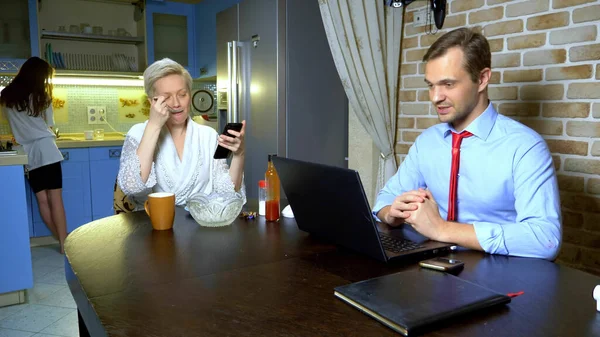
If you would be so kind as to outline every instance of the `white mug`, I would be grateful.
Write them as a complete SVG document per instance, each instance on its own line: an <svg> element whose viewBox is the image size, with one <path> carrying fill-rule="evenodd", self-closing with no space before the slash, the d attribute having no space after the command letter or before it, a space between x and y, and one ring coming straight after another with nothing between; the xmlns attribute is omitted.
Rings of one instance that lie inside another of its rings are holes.
<svg viewBox="0 0 600 337"><path fill-rule="evenodd" d="M94 135L94 131L92 130L85 130L84 133L85 140L93 140Z"/></svg>

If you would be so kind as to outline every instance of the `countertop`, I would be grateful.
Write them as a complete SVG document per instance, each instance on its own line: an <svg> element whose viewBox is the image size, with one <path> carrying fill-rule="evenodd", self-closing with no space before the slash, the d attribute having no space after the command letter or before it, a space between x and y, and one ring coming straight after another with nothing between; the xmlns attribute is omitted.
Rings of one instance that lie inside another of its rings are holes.
<svg viewBox="0 0 600 337"><path fill-rule="evenodd" d="M123 134L114 132L105 133L104 140L85 140L83 133L69 133L61 134L59 138L56 139L56 143L59 148L81 148L92 147L115 146L122 146L125 138Z"/></svg>
<svg viewBox="0 0 600 337"><path fill-rule="evenodd" d="M28 158L26 154L24 153L22 149L19 149L16 155L7 155L9 156L0 155L0 166L22 165L24 165L28 163Z"/></svg>
<svg viewBox="0 0 600 337"><path fill-rule="evenodd" d="M59 138L55 141L59 149L68 148L86 148L93 147L116 146L122 146L125 138L122 134L114 132L106 133L103 140L85 140L83 133L69 133L61 134ZM27 155L25 154L20 146L14 147L18 151L16 155L0 156L0 166L19 165L24 165L28 163Z"/></svg>

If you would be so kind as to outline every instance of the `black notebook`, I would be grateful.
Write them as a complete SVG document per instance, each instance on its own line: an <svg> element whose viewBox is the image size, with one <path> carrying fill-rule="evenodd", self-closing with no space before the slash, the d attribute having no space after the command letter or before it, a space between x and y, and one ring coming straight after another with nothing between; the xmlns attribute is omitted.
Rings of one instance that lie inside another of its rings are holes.
<svg viewBox="0 0 600 337"><path fill-rule="evenodd" d="M506 294L501 294L450 274L430 270L421 269L417 270L397 273L334 288L334 295L405 336L411 336L431 329L433 325L454 317L470 312L501 304L509 303L511 299Z"/></svg>

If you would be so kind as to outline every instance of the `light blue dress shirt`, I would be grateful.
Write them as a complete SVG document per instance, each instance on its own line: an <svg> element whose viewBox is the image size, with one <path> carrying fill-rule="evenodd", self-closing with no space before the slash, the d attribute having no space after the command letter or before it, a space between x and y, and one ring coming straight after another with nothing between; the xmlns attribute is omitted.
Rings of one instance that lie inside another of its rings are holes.
<svg viewBox="0 0 600 337"><path fill-rule="evenodd" d="M497 113L490 102L486 110L465 129L475 136L463 139L461 146L457 196L457 222L473 224L479 244L487 253L554 259L558 253L562 239L560 203L557 181L552 158L543 138L534 131L520 123ZM441 217L446 220L447 215L451 164L452 126L446 122L426 129L416 140L396 174L390 179L379 193L373 211L375 215L384 207L391 204L396 197L407 191L428 188L437 202Z"/></svg>

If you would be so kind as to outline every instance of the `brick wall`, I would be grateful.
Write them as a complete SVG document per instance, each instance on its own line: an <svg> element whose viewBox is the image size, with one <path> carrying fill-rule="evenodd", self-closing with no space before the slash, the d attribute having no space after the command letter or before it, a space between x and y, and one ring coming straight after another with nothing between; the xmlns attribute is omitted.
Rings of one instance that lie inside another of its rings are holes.
<svg viewBox="0 0 600 337"><path fill-rule="evenodd" d="M420 60L430 45L444 32L463 26L474 27L488 38L492 51L492 83L489 88L489 95L499 113L509 116L531 127L545 138L553 155L560 189L563 215L563 245L558 261L592 273L600 275L600 80L600 0L448 0L446 21L442 30L432 35L427 27L413 27L414 10L423 8L426 2L415 2L406 8L402 55L400 100L396 148L399 161L403 159L415 138L426 128L439 122L435 112L430 106L427 89L423 81L424 67Z"/></svg>

